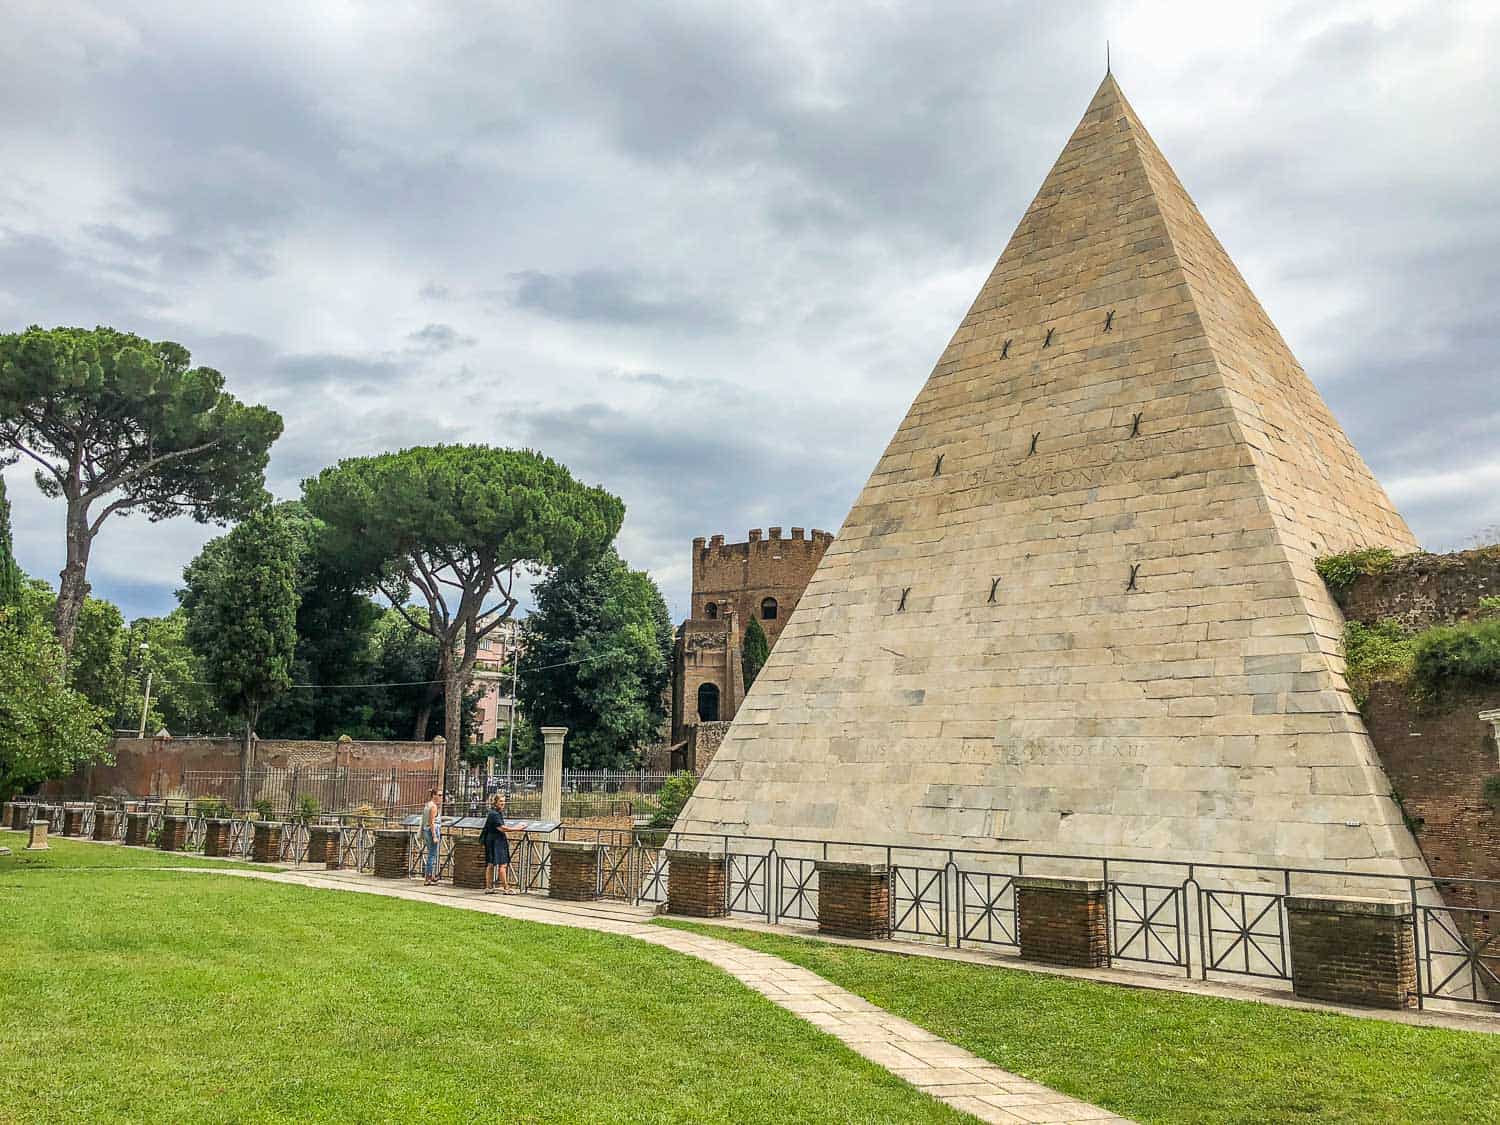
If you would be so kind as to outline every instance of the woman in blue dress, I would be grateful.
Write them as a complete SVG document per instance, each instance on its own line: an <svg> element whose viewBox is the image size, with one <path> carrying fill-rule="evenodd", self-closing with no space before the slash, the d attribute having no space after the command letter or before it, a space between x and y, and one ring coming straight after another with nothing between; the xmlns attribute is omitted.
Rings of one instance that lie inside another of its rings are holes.
<svg viewBox="0 0 1500 1125"><path fill-rule="evenodd" d="M494 894L499 888L507 895L516 893L511 881L509 872L510 856L508 837L503 827L505 804L505 796L497 792L491 799L491 805L481 832L481 842L485 851L485 894Z"/></svg>

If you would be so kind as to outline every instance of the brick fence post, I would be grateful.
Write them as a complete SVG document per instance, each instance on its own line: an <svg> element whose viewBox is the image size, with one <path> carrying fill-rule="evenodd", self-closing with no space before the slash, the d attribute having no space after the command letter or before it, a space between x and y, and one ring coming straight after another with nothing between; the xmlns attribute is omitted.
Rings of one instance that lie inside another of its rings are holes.
<svg viewBox="0 0 1500 1125"><path fill-rule="evenodd" d="M483 889L485 874L485 855L483 846L478 836L454 834L451 862L452 862L452 880L455 887L474 889Z"/></svg>
<svg viewBox="0 0 1500 1125"><path fill-rule="evenodd" d="M205 820L203 847L205 856L212 857L226 857L230 855L232 839L232 820L215 818Z"/></svg>
<svg viewBox="0 0 1500 1125"><path fill-rule="evenodd" d="M884 939L890 936L890 874L886 864L819 860L814 863L818 877L818 928L820 933L866 940Z"/></svg>
<svg viewBox="0 0 1500 1125"><path fill-rule="evenodd" d="M256 821L253 824L253 836L250 859L255 862L266 863L279 861L282 836L284 826L282 822Z"/></svg>
<svg viewBox="0 0 1500 1125"><path fill-rule="evenodd" d="M391 879L404 879L408 877L408 847L410 838L406 828L393 829L376 829L375 834L373 869L376 877Z"/></svg>
<svg viewBox="0 0 1500 1125"><path fill-rule="evenodd" d="M171 815L163 817L157 840L157 848L163 851L185 851L189 822L187 816Z"/></svg>
<svg viewBox="0 0 1500 1125"><path fill-rule="evenodd" d="M695 917L721 917L727 914L725 855L702 850L688 850L668 849L666 853L668 862L667 879L667 911L672 914Z"/></svg>
<svg viewBox="0 0 1500 1125"><path fill-rule="evenodd" d="M12 827L15 814L16 802L6 801L0 809L0 826L9 829Z"/></svg>
<svg viewBox="0 0 1500 1125"><path fill-rule="evenodd" d="M592 901L599 897L598 881L600 848L597 843L582 841L553 841L550 846L551 855L548 894L550 898L569 901Z"/></svg>
<svg viewBox="0 0 1500 1125"><path fill-rule="evenodd" d="M322 865L326 868L331 866L336 868L341 844L342 827L338 825L310 825L308 829L308 841L307 862Z"/></svg>
<svg viewBox="0 0 1500 1125"><path fill-rule="evenodd" d="M92 838L96 841L114 841L117 837L120 812L113 808L96 807Z"/></svg>
<svg viewBox="0 0 1500 1125"><path fill-rule="evenodd" d="M12 808L12 815L8 826L17 831L28 831L30 825L35 818L34 813L35 806L34 802L16 802Z"/></svg>
<svg viewBox="0 0 1500 1125"><path fill-rule="evenodd" d="M1016 877L1013 881L1017 915L1018 941L1022 958L1051 964L1090 968L1106 967L1110 964L1107 923L1106 885L1101 879L1030 877Z"/></svg>
<svg viewBox="0 0 1500 1125"><path fill-rule="evenodd" d="M126 816L126 827L125 844L131 846L146 846L148 842L150 815L147 811L127 811Z"/></svg>
<svg viewBox="0 0 1500 1125"><path fill-rule="evenodd" d="M29 827L29 836L27 850L48 850L48 822L44 819L35 819Z"/></svg>
<svg viewBox="0 0 1500 1125"><path fill-rule="evenodd" d="M1300 997L1356 1005L1397 1009L1415 1006L1417 989L1415 940L1412 925L1411 902L1352 897L1289 896L1284 900L1289 926L1288 934L1294 994Z"/></svg>
<svg viewBox="0 0 1500 1125"><path fill-rule="evenodd" d="M64 816L63 835L70 837L83 837L83 830L84 818L88 807L80 805L67 805L64 810Z"/></svg>

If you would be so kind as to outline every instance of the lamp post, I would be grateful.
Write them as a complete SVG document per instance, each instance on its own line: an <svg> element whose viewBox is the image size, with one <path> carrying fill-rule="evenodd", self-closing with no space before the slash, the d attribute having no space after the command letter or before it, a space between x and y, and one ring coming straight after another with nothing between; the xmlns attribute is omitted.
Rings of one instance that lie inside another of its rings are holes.
<svg viewBox="0 0 1500 1125"><path fill-rule="evenodd" d="M138 734L138 738L144 739L151 696L153 670L148 666L146 670L145 686ZM142 641L139 646L142 662L144 665L149 647L148 642Z"/></svg>

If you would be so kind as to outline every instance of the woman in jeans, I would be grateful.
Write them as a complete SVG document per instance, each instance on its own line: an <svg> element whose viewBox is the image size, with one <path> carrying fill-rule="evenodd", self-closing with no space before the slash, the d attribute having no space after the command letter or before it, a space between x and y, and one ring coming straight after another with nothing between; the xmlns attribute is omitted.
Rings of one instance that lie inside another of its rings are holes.
<svg viewBox="0 0 1500 1125"><path fill-rule="evenodd" d="M424 882L427 886L438 883L440 827L439 821L440 811L438 800L438 789L432 788L429 794L429 799L422 812L420 835L421 843L425 849Z"/></svg>

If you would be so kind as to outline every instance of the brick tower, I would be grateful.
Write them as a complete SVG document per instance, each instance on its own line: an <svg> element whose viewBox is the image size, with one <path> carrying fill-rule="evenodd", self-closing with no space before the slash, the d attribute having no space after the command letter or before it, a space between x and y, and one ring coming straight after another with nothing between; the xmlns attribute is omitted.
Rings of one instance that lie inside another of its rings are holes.
<svg viewBox="0 0 1500 1125"><path fill-rule="evenodd" d="M952 844L992 843L1061 853L1415 871L1422 865L1344 681L1341 615L1313 569L1315 556L1371 544L1413 550L1413 536L1349 442L1120 91L1107 77L858 498L678 825L683 830Z"/></svg>

